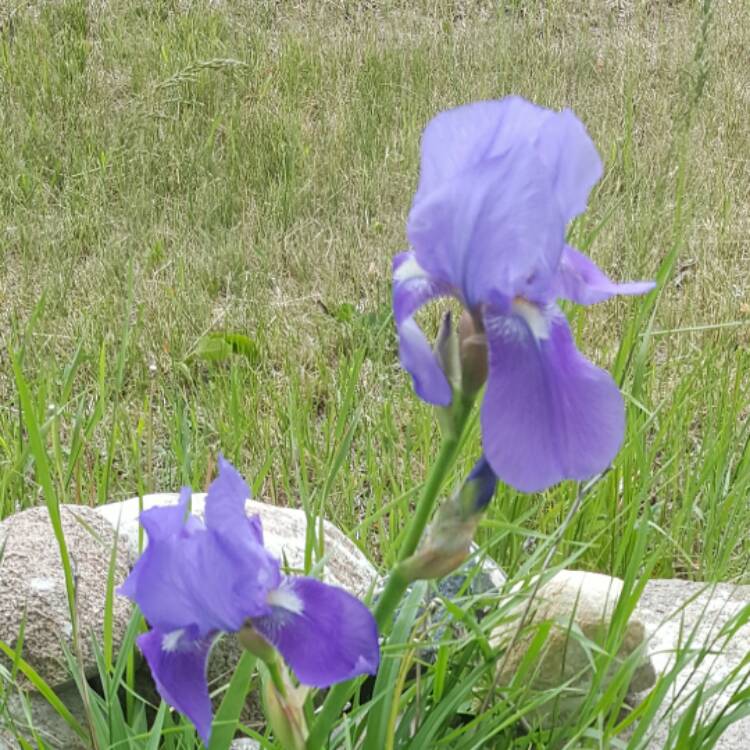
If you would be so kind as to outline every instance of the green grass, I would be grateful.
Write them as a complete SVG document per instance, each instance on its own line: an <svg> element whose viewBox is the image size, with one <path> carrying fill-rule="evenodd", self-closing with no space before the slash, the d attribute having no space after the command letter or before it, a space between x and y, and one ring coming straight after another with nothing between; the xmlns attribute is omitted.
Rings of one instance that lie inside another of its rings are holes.
<svg viewBox="0 0 750 750"><path fill-rule="evenodd" d="M586 123L606 163L585 216L571 228L572 239L615 278L661 278L658 296L568 311L582 351L617 374L628 402L628 434L614 468L587 497L554 560L638 580L640 575L748 582L750 519L749 381L750 281L747 274L750 182L746 50L750 42L750 9L741 3L575 1L475 3L460 0L182 3L175 0L51 0L11 3L0 16L0 518L31 504L70 502L91 505L188 483L203 490L220 449L249 477L257 495L273 503L311 508L335 521L384 567L393 560L414 496L440 443L434 416L413 396L407 376L398 367L390 312L389 259L405 245L405 219L416 181L420 130L435 111L462 102L516 92L551 107L571 106ZM521 577L542 563L545 544L574 500L576 488L570 483L533 498L500 489L480 538L511 575ZM211 331L241 332L252 341L247 351L216 362L197 356ZM523 699L499 701L485 724L509 741ZM404 690L457 691L459 685L429 670L420 689L405 681ZM436 718L433 735L455 748L479 746L451 734ZM474 425L468 454L451 480L457 481L480 448ZM486 681L486 668L471 680L461 672L461 690ZM163 747L190 747L167 738ZM436 309L424 321L436 326Z"/></svg>

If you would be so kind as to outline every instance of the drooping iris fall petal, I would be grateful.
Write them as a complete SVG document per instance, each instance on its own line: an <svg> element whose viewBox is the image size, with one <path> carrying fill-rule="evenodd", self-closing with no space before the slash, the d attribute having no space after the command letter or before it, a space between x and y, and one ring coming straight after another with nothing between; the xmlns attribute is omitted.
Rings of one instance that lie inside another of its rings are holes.
<svg viewBox="0 0 750 750"><path fill-rule="evenodd" d="M453 290L450 286L433 280L419 265L413 253L409 252L395 256L393 264L394 283L393 292L393 306L399 341L399 353L402 364L412 376L415 390L420 398L432 404L446 406L450 404L452 396L451 387L434 354L431 346L413 317L416 311L430 301L439 297L451 295Z"/></svg>
<svg viewBox="0 0 750 750"><path fill-rule="evenodd" d="M618 451L624 430L624 410L622 396L610 375L587 360L577 351L565 318L558 311L552 311L546 320L546 331L533 332L527 322L517 317L487 315L485 319L489 352L489 373L486 396L481 407L481 423L485 455L496 474L509 484L524 492L535 492L567 478L586 479L607 467Z"/></svg>
<svg viewBox="0 0 750 750"><path fill-rule="evenodd" d="M364 674L376 674L379 663L377 627L369 610L364 604L344 590L307 577L288 578L272 596L272 612L268 617L253 619L253 626L271 643L276 647L302 683L318 687L323 687Z"/></svg>
<svg viewBox="0 0 750 750"><path fill-rule="evenodd" d="M557 295L562 298L567 299L582 305L588 305L600 302L616 295L639 295L647 293L655 288L655 282L636 282L616 283L609 279L593 261L572 247L566 246L563 253L557 276Z"/></svg>
<svg viewBox="0 0 750 750"><path fill-rule="evenodd" d="M432 348L418 324L410 318L398 326L399 346L399 354L402 365L412 376L415 391L420 398L430 404L441 406L448 406L452 399L452 390L445 374L441 368Z"/></svg>
<svg viewBox="0 0 750 750"><path fill-rule="evenodd" d="M211 644L210 640L191 640L184 637L181 631L173 631L165 634L155 628L137 638L138 645L145 657L160 694L166 702L187 716L195 727L204 743L208 745L212 720L212 707L209 695L206 673L208 656Z"/></svg>

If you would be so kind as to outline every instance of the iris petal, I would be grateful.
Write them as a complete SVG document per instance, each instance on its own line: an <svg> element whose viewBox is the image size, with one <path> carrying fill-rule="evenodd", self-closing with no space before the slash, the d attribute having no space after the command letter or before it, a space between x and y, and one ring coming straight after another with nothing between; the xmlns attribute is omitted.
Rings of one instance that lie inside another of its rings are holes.
<svg viewBox="0 0 750 750"><path fill-rule="evenodd" d="M393 306L396 323L399 324L410 318L426 303L439 297L454 295L454 290L450 285L436 281L420 266L413 252L404 252L395 257L393 263Z"/></svg>
<svg viewBox="0 0 750 750"><path fill-rule="evenodd" d="M518 142L527 142L535 137L544 122L554 115L552 111L542 108L516 96L510 96L500 100L478 101L439 113L428 124L423 134L421 148L420 177L415 202L423 199L430 193L483 160L499 156Z"/></svg>
<svg viewBox="0 0 750 750"><path fill-rule="evenodd" d="M500 100L476 102L440 113L427 126L422 139L420 173L420 179L415 201L421 200L444 184L482 161L502 155L517 144L528 144L536 150L552 180L556 198L565 223L584 211L591 188L602 177L602 165L595 146L582 123L569 108L559 112L540 107L515 95Z"/></svg>
<svg viewBox="0 0 750 750"><path fill-rule="evenodd" d="M535 144L543 160L553 176L554 190L561 211L566 223L576 216L585 211L590 191L603 174L603 167L595 146L582 123L568 108L567 109L553 114L542 123L536 138Z"/></svg>
<svg viewBox="0 0 750 750"><path fill-rule="evenodd" d="M510 149L501 156L485 160L433 191L423 200L415 201L408 218L407 233L420 266L434 279L458 289L466 306L473 309L484 303L507 304L517 295L537 299L547 290L557 268L564 243L564 223L554 196L551 179L535 150L522 144Z"/></svg>
<svg viewBox="0 0 750 750"><path fill-rule="evenodd" d="M143 512L140 517L140 521L150 540L156 541L165 539L180 533L184 527L191 497L191 491L189 487L183 487L180 492L178 503L175 505L159 506Z"/></svg>
<svg viewBox="0 0 750 750"><path fill-rule="evenodd" d="M325 687L364 674L375 674L379 664L378 632L373 616L364 604L341 588L328 585L312 578L296 577L286 579L271 600L276 603L270 616L253 619L253 626L271 643L275 646L303 684L318 687Z"/></svg>
<svg viewBox="0 0 750 750"><path fill-rule="evenodd" d="M433 405L448 406L452 400L452 389L427 339L412 317L397 326L399 341L399 356L402 365L412 377L415 391L422 400Z"/></svg>
<svg viewBox="0 0 750 750"><path fill-rule="evenodd" d="M401 364L413 378L414 386L418 396L428 403L444 406L450 405L452 398L452 390L426 337L412 317L421 306L433 299L451 294L451 288L446 284L433 280L418 263L413 252L404 252L395 257L393 264L393 306L399 340L399 351Z"/></svg>
<svg viewBox="0 0 750 750"><path fill-rule="evenodd" d="M195 622L195 605L189 589L185 588L183 565L176 552L180 543L185 543L189 540L183 533L190 491L183 489L178 505L157 507L141 513L141 522L148 534L149 543L128 577L117 592L137 602L149 622L165 631L173 631Z"/></svg>
<svg viewBox="0 0 750 750"><path fill-rule="evenodd" d="M191 640L179 633L175 634L153 629L140 636L137 642L148 663L160 694L167 703L187 716L195 726L206 747L209 741L212 719L212 709L208 688L206 674L207 661L211 643L209 639L201 640Z"/></svg>
<svg viewBox="0 0 750 750"><path fill-rule="evenodd" d="M251 496L250 490L240 473L220 454L218 460L219 474L209 487L205 507L205 519L207 528L221 535L230 542L238 541L243 545L247 543L263 544L262 530L259 524L248 519L245 510L245 503Z"/></svg>
<svg viewBox="0 0 750 750"><path fill-rule="evenodd" d="M142 514L142 521L149 534L148 545L119 592L138 604L150 625L164 632L195 627L201 636L216 630L238 631L248 617L265 615L269 610L266 601L268 592L277 587L281 579L279 562L258 542L261 536L259 519L248 519L244 511L247 488L235 470L222 459L219 478L210 486L206 502L206 519L211 528L205 527L194 517L185 518L189 493L183 493L179 506L154 508Z"/></svg>
<svg viewBox="0 0 750 750"><path fill-rule="evenodd" d="M279 564L262 546L254 545L241 555L235 555L220 536L208 532L185 541L173 550L175 558L182 571L181 583L192 599L192 621L198 625L202 634L213 629L229 632L238 631L248 617L264 614L267 610L265 602L268 591L273 589L280 579ZM144 609L147 619L153 623Z"/></svg>
<svg viewBox="0 0 750 750"><path fill-rule="evenodd" d="M572 247L566 246L563 253L556 280L556 295L583 305L590 305L607 299L616 295L639 295L647 293L655 288L656 284L652 282L628 282L619 284L610 280L593 261Z"/></svg>
<svg viewBox="0 0 750 750"><path fill-rule="evenodd" d="M246 502L251 496L249 488L240 474L223 456L219 456L219 474L209 487L205 504L206 526L221 546L220 554L232 561L234 570L221 573L229 581L233 581L232 594L240 599L250 601L264 601L268 591L277 586L281 580L278 561L263 547L262 526L258 515L247 518L245 507ZM258 610L251 612L244 612L245 616L258 614Z"/></svg>
<svg viewBox="0 0 750 750"><path fill-rule="evenodd" d="M590 363L577 351L565 318L555 311L548 313L548 336L543 339L536 339L521 317L486 314L485 321L489 351L489 375L486 393L481 409L481 420L484 451L494 471L501 480L524 492L539 491L563 479L585 479L605 469L617 453L624 433L624 406L619 390L609 374Z"/></svg>

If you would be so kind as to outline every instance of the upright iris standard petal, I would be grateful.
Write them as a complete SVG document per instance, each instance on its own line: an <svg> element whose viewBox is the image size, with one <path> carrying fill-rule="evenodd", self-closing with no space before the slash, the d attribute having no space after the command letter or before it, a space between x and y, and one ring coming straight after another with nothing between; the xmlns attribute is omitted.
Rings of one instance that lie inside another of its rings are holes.
<svg viewBox="0 0 750 750"><path fill-rule="evenodd" d="M149 535L148 546L121 589L121 593L137 602L150 624L164 631L193 627L202 636L215 631L237 631L248 617L265 614L268 610L265 600L267 593L280 582L279 564L261 545L252 542L240 555L223 536L206 529L196 517L188 517L179 531L172 530L171 535L162 534L163 528L158 521L163 517L171 519L175 509L159 507L145 512L143 518L147 529L160 529L156 537ZM252 524L244 523L237 528L237 533L252 538ZM207 502L208 507L214 499L212 495Z"/></svg>
<svg viewBox="0 0 750 750"><path fill-rule="evenodd" d="M585 211L590 191L603 175L603 167L595 146L581 122L570 110L566 109L558 113L554 113L542 123L535 141L535 145L553 178L554 190L559 206L566 223Z"/></svg>
<svg viewBox="0 0 750 750"><path fill-rule="evenodd" d="M248 555L237 556L221 537L208 531L185 540L176 554L183 562L183 584L191 593L194 609L194 617L201 629L201 633L217 630L228 632L239 630L248 617L264 614L268 609L264 599L280 580L279 563L262 547L256 545ZM249 533L247 525L244 533Z"/></svg>
<svg viewBox="0 0 750 750"><path fill-rule="evenodd" d="M457 176L481 162L501 155L520 142L528 143L532 141L545 121L552 117L553 113L516 96L510 96L503 99L474 102L439 113L428 124L422 136L419 185L415 197L415 203Z"/></svg>
<svg viewBox="0 0 750 750"><path fill-rule="evenodd" d="M210 640L189 640L180 630L167 633L154 629L138 637L137 643L146 659L160 694L169 704L187 716L196 728L204 744L208 745L212 720L212 709L206 677L207 661L210 648Z"/></svg>
<svg viewBox="0 0 750 750"><path fill-rule="evenodd" d="M557 268L564 243L564 223L553 194L551 180L533 149L515 146L502 156L483 161L429 194L424 200L415 201L408 219L407 233L420 266L433 278L456 289L467 307L473 308L486 301L499 305L517 295L537 297L547 288Z"/></svg>
<svg viewBox="0 0 750 750"><path fill-rule="evenodd" d="M183 486L180 491L178 503L173 506L164 506L153 508L142 513L140 519L141 524L151 540L160 541L171 538L183 531L189 511L189 505L191 497L191 489Z"/></svg>
<svg viewBox="0 0 750 750"><path fill-rule="evenodd" d="M270 616L253 620L253 626L276 647L302 683L322 688L364 674L376 674L379 663L379 653L377 627L369 609L357 599L344 590L310 578L295 577L287 579L272 597L273 611Z"/></svg>
<svg viewBox="0 0 750 750"><path fill-rule="evenodd" d="M263 544L262 531L257 521L249 519L245 511L245 503L251 496L250 489L240 474L221 454L218 459L219 473L209 488L211 502L205 505L205 520L207 528L221 535L230 544L236 543L243 547L253 544Z"/></svg>
<svg viewBox="0 0 750 750"><path fill-rule="evenodd" d="M536 492L566 478L585 479L606 468L617 453L624 433L624 411L622 397L611 376L585 359L576 349L566 321L559 312L551 312L546 335L537 338L522 318L515 316L495 316L488 314L485 319L489 351L489 375L486 396L480 410L484 449L489 463L500 478L522 491Z"/></svg>
<svg viewBox="0 0 750 750"><path fill-rule="evenodd" d="M572 247L566 246L563 253L558 271L556 283L556 292L559 297L584 305L588 305L603 301L615 295L639 295L647 293L655 288L655 282L638 282L616 283L609 279L593 261Z"/></svg>
<svg viewBox="0 0 750 750"><path fill-rule="evenodd" d="M219 456L219 474L209 488L205 510L206 526L221 548L221 553L227 560L232 559L233 574L227 577L228 588L234 600L247 603L264 601L269 591L278 586L281 580L279 563L263 546L263 535L259 515L248 517L245 510L246 501L251 497L250 489L239 473L223 456ZM264 604L257 605L251 613L245 604L241 609L245 617L263 614L267 608ZM222 629L235 630L242 626L240 621L235 627Z"/></svg>
<svg viewBox="0 0 750 750"><path fill-rule="evenodd" d="M423 135L419 185L415 197L415 203L481 162L503 155L510 149L520 144L536 152L552 180L553 188L560 210L566 222L584 211L591 188L602 177L602 165L594 144L579 119L568 109L558 112L542 108L515 95L500 100L476 102L440 113L428 124Z"/></svg>
<svg viewBox="0 0 750 750"><path fill-rule="evenodd" d="M147 619L167 631L175 630L194 623L195 606L190 591L184 584L184 571L182 561L175 553L175 540L186 538L185 521L190 495L189 489L183 488L178 505L153 508L141 514L141 522L148 535L149 543L128 577L119 589L119 593L137 602Z"/></svg>

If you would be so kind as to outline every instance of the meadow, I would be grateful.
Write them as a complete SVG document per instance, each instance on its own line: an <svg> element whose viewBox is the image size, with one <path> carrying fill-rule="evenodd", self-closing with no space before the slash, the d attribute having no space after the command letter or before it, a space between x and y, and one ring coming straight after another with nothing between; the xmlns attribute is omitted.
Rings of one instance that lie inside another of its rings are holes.
<svg viewBox="0 0 750 750"><path fill-rule="evenodd" d="M440 442L433 412L414 397L410 380L398 363L391 309L391 258L406 247L404 225L417 178L420 130L437 111L465 102L517 93L551 108L571 107L585 123L606 165L586 212L570 228L570 240L616 279L658 279L658 293L587 308L565 307L581 351L615 375L627 402L627 435L612 470L591 490L560 540L554 537L578 493L572 481L533 496L500 486L477 539L514 579L539 571L554 541L554 563L625 577L631 607L647 577L750 583L750 378L750 143L747 50L750 46L750 5L740 2L563 0L490 2L462 0L271 2L148 0L6 0L0 24L0 517L48 501L94 505L150 492L207 487L220 450L246 475L256 496L270 503L303 507L336 522L383 570L391 563L416 493ZM486 737L437 723L433 732L441 747L605 747L617 735L618 717L605 718L596 697L572 725L518 739L524 699L505 696L470 728L492 726ZM50 481L44 487L20 394L26 393L43 441ZM477 423L469 431L467 456L480 453ZM447 484L455 486L470 468L460 461ZM175 733L162 747L194 747ZM422 323L434 332L440 318L430 309ZM428 668L423 689L438 691ZM486 687L487 671L472 678ZM646 726L657 706L644 709Z"/></svg>

